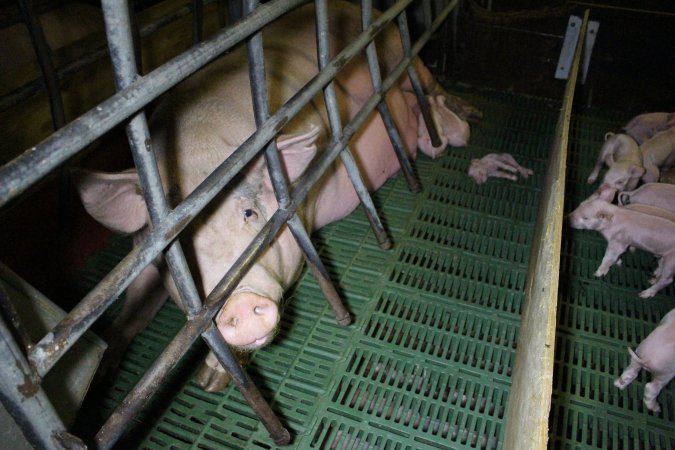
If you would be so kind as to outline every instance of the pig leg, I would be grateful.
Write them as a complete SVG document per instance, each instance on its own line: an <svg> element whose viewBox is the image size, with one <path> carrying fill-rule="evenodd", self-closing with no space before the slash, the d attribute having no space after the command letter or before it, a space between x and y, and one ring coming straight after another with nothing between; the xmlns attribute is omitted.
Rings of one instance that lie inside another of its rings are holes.
<svg viewBox="0 0 675 450"><path fill-rule="evenodd" d="M230 374L222 367L213 352L210 351L195 377L198 384L207 392L218 392L224 390L232 379ZM232 349L235 356L242 366L246 365L249 360L249 354L245 352L240 352Z"/></svg>
<svg viewBox="0 0 675 450"><path fill-rule="evenodd" d="M642 298L652 298L658 291L672 283L673 279L673 274L675 274L675 252L663 255L657 268L659 275L654 284L649 288L643 291L638 295Z"/></svg>
<svg viewBox="0 0 675 450"><path fill-rule="evenodd" d="M670 382L672 375L666 374L659 374L653 377L653 380L645 385L643 400L644 403L647 408L655 413L659 413L661 409L656 399L662 389Z"/></svg>
<svg viewBox="0 0 675 450"><path fill-rule="evenodd" d="M121 310L109 328L101 335L108 344L104 358L97 372L97 381L101 381L108 372L117 368L128 346L136 335L146 327L148 323L152 320L163 305L168 296L163 286L159 270L153 263L145 268L127 288L125 300Z"/></svg>
<svg viewBox="0 0 675 450"><path fill-rule="evenodd" d="M493 170L495 171L490 172L489 176L491 177L500 178L505 178L513 181L517 181L517 176L512 173L502 171L498 170Z"/></svg>
<svg viewBox="0 0 675 450"><path fill-rule="evenodd" d="M514 168L524 178L528 178L534 172L530 169L522 167L513 157L513 156L507 153L504 153L499 156L499 159Z"/></svg>
<svg viewBox="0 0 675 450"><path fill-rule="evenodd" d="M599 277L606 275L612 265L616 264L620 257L627 249L628 245L621 243L617 241L610 241L607 248L606 252L600 265L594 274L594 276Z"/></svg>
<svg viewBox="0 0 675 450"><path fill-rule="evenodd" d="M618 388L622 390L626 388L638 375L642 367L638 358L635 356L637 356L629 347L629 351L631 355L631 361L629 365L623 372L620 377L615 380L614 385Z"/></svg>

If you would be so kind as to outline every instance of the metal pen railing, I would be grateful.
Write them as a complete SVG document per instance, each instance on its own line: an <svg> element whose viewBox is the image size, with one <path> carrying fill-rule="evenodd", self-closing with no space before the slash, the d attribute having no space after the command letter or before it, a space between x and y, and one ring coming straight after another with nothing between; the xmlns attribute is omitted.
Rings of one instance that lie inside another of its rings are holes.
<svg viewBox="0 0 675 450"><path fill-rule="evenodd" d="M250 267L275 238L282 226L287 224L306 257L340 323L347 324L351 321L296 211L313 187L338 156L342 159L370 219L378 241L385 248L390 243L347 147L349 141L376 108L384 120L402 166L412 189L418 185L384 100L386 92L407 72L422 103L425 98L411 64L423 46L455 6L457 1L447 3L417 42L411 46L404 10L413 0L400 0L371 23L369 1L362 4L364 32L329 62L326 5L325 0L316 2L319 72L272 116L268 113L261 28L305 2L301 0L279 0L260 5L254 0L246 0L244 18L144 76L138 74L132 36L133 28L126 2L103 0L102 4L118 90L116 94L10 162L0 169L0 208L17 198L100 136L129 118L127 133L153 227L150 233L60 322L38 342L23 350L14 344L10 329L0 328L0 353L18 361L12 383L21 376L34 381L30 386L43 397L40 380L121 294L136 276L163 252L180 297L177 301L189 320L100 429L95 438L97 448L110 448L120 438L125 428L200 334L233 379L276 443L283 446L291 437L241 367L213 323L213 318ZM162 188L146 119L142 108L161 94L240 42L247 39L252 92L257 130L176 207L171 209ZM231 268L202 303L177 238L184 229L260 151L264 152L279 207ZM332 133L327 149L316 158L291 190L285 181L274 139L279 130L323 89ZM343 67L366 48L373 84L373 94L349 123L342 128L332 83ZM383 80L380 75L373 38L397 17L404 51L402 60ZM44 424L27 423L34 445L47 448L82 448L84 444L66 431L53 412L44 409ZM427 110L425 114L432 139L439 141ZM19 422L30 422L31 411L18 411ZM22 400L19 394L12 404L16 406ZM424 0L426 9L430 12L429 0ZM0 378L4 378L4 369L0 368Z"/></svg>

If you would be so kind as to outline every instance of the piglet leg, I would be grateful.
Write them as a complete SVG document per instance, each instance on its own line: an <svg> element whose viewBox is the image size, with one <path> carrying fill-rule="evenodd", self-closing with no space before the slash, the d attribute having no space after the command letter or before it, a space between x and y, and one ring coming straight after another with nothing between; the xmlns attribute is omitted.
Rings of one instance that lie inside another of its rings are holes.
<svg viewBox="0 0 675 450"><path fill-rule="evenodd" d="M594 274L594 276L599 277L606 275L609 270L609 268L617 262L622 254L627 250L628 246L625 244L615 241L610 241L600 266L598 268Z"/></svg>
<svg viewBox="0 0 675 450"><path fill-rule="evenodd" d="M667 385L671 378L671 377L665 374L660 374L653 377L652 381L645 385L643 400L646 408L656 413L660 413L661 408L656 399L662 389Z"/></svg>
<svg viewBox="0 0 675 450"><path fill-rule="evenodd" d="M500 157L501 160L505 162L519 172L519 173L523 178L527 178L534 173L531 169L522 167L513 157L513 156L507 153L503 153Z"/></svg>

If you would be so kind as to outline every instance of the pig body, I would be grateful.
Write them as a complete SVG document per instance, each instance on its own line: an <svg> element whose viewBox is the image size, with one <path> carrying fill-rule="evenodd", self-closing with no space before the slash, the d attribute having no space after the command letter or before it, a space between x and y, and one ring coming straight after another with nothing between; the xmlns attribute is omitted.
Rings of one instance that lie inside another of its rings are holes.
<svg viewBox="0 0 675 450"><path fill-rule="evenodd" d="M644 396L643 400L646 408L656 413L662 410L656 399L661 390L668 384L675 374L675 308L663 318L659 324L639 345L635 351L628 348L631 358L630 364L614 382L615 386L623 390L638 376L640 370L644 368L652 374L652 381L645 385Z"/></svg>
<svg viewBox="0 0 675 450"><path fill-rule="evenodd" d="M634 138L639 145L652 138L658 132L666 130L675 126L675 113L661 112L654 112L641 114L631 119L623 128L624 132Z"/></svg>
<svg viewBox="0 0 675 450"><path fill-rule="evenodd" d="M665 209L675 213L675 185L668 183L647 183L635 190L622 192L618 194L618 202L620 205L641 204L653 206Z"/></svg>
<svg viewBox="0 0 675 450"><path fill-rule="evenodd" d="M675 223L665 218L623 208L613 205L603 198L594 198L585 201L569 215L570 225L574 228L595 230L601 233L608 243L607 249L600 265L594 274L596 277L604 276L612 265L620 263L620 256L631 246L651 253L660 258L654 277L651 281L652 286L640 293L640 297L645 298L653 297L658 291L672 282L675 271Z"/></svg>
<svg viewBox="0 0 675 450"><path fill-rule="evenodd" d="M642 153L636 141L626 134L621 134L607 133L605 136L605 142L602 147L599 154L595 165L587 180L588 185L595 182L604 163L609 167L604 177L602 185L619 191L635 189L644 172Z"/></svg>
<svg viewBox="0 0 675 450"><path fill-rule="evenodd" d="M172 90L158 106L150 121L154 148L165 191L173 205L182 200L217 166L255 131L245 49L239 49L203 69ZM181 241L201 296L206 297L278 207L263 158L259 157L247 167L241 179L227 187L214 202L192 222ZM297 277L301 270L302 254L289 230L285 226L272 244L243 278L216 317L216 324L227 343L240 350L249 351L267 345L274 336L279 319L278 303L284 291ZM263 33L270 111L274 112L317 73L313 4L287 15ZM138 234L147 229L148 215L136 179L117 180L118 174L83 174L78 188L85 205L106 204L105 208L87 208L95 218L113 230ZM287 179L294 182L328 141L328 122L322 95L318 95L301 113L285 125L277 144ZM360 203L343 165L337 160L311 191L298 213L310 232L348 214ZM375 190L400 169L381 117L373 112L362 129L349 142L367 188ZM363 105L373 90L364 57L356 57L335 80L336 93L344 124ZM386 99L398 130L411 158L415 158L419 137L419 108L404 80L387 94ZM331 54L335 54L355 37L348 30L360 33L360 14L355 17L353 4L331 1L328 15L331 29ZM206 390L222 390L227 377L211 353L197 380ZM445 105L434 102L438 129L453 134L457 118ZM166 270L160 268L165 286L173 297L177 298L175 287ZM428 70L424 68L425 90L430 91ZM149 283L140 275L134 283ZM441 138L448 142L450 138L442 133ZM388 57L400 59L401 54Z"/></svg>
<svg viewBox="0 0 675 450"><path fill-rule="evenodd" d="M675 162L675 128L671 128L657 133L650 139L644 142L640 147L642 153L645 172L641 179L646 183L659 182L660 171L671 168Z"/></svg>
<svg viewBox="0 0 675 450"><path fill-rule="evenodd" d="M532 170L519 165L511 154L505 153L500 154L492 153L486 155L480 159L472 159L468 172L468 175L475 180L477 184L482 184L486 182L488 177L493 177L504 178L515 181L517 180L516 174L520 174L523 178L527 178L534 173Z"/></svg>

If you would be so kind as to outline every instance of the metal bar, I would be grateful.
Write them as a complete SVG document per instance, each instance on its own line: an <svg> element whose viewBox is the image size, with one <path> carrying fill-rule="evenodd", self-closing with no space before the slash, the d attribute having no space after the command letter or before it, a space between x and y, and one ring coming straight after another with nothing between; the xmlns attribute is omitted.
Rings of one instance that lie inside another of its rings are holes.
<svg viewBox="0 0 675 450"><path fill-rule="evenodd" d="M39 64L41 68L49 97L53 126L55 131L64 126L66 122L63 104L59 84L51 58L50 51L48 46L39 20L36 16L31 0L19 0L19 6L21 14L30 34Z"/></svg>
<svg viewBox="0 0 675 450"><path fill-rule="evenodd" d="M0 97L0 111L6 110L35 95L43 89L42 81L38 80L33 80L17 88L4 96ZM56 76L57 80L62 81L71 74L80 70L107 56L107 49L105 43L90 53L60 68L56 69ZM157 30L186 15L191 13L192 9L188 6L184 6L141 27L139 33L141 38L146 37L157 31ZM207 5L217 0L206 0L205 3Z"/></svg>
<svg viewBox="0 0 675 450"><path fill-rule="evenodd" d="M208 296L201 311L186 323L129 393L123 402L119 404L95 437L100 449L110 448L121 435L125 427L141 409L145 402L160 386L153 380L165 378L188 350L194 341L212 325L212 318L220 310L226 299L242 278L244 273L257 259L273 240L275 236L294 211L278 209L241 255L233 267L223 278ZM243 371L233 370L230 373L237 383L245 384L249 382ZM244 270L236 270L239 266ZM229 365L228 370L235 367ZM209 339L208 343L213 344Z"/></svg>
<svg viewBox="0 0 675 450"><path fill-rule="evenodd" d="M5 205L86 146L156 98L161 94L236 44L256 30L306 1L304 0L277 0L263 5L250 15L249 20L239 22L173 59L139 79L132 84L65 126L37 145L29 149L0 168L0 207Z"/></svg>
<svg viewBox="0 0 675 450"><path fill-rule="evenodd" d="M83 449L87 448L82 442L68 433L65 427L41 386L41 380L31 368L20 349L13 340L11 332L3 320L0 320L0 357L3 362L0 366L0 400L8 412L20 427L25 437L33 447L44 449L62 449L66 448ZM68 448L64 444L64 440L74 445Z"/></svg>
<svg viewBox="0 0 675 450"><path fill-rule="evenodd" d="M0 282L0 320L4 320L8 324L13 336L22 347L21 349L24 355L28 353L28 351L32 345L32 341L26 329L23 325L21 319L2 282ZM0 264L0 270L4 269L4 265Z"/></svg>
<svg viewBox="0 0 675 450"><path fill-rule="evenodd" d="M411 191L414 192L419 192L421 188L406 153L406 149L404 144L401 139L390 112L387 103L383 100L378 107L378 111L381 116L395 152L400 164L402 172ZM366 49L367 59L374 91L378 93L381 92L381 75L375 43L371 41ZM370 26L372 13L372 0L361 0L362 14L362 25L364 30Z"/></svg>
<svg viewBox="0 0 675 450"><path fill-rule="evenodd" d="M383 226L369 192L364 183L348 145L340 154L343 163L366 214L379 246L384 249L391 249L392 243ZM329 34L328 25L328 14L326 0L317 0L315 4L317 31L317 46L319 67L320 71L328 64L330 59L328 38ZM342 126L337 99L335 92L334 82L330 82L324 90L324 97L333 139L339 139L342 133Z"/></svg>
<svg viewBox="0 0 675 450"><path fill-rule="evenodd" d="M421 83L416 70L413 65L410 65L407 70L413 89L419 105L422 116L427 128L433 146L438 147L443 144L438 134L431 112L428 100L422 88ZM410 37L407 18L405 10L398 16L398 21L399 29L403 51L406 56L410 55L411 49Z"/></svg>
<svg viewBox="0 0 675 450"><path fill-rule="evenodd" d="M364 123L372 112L383 99L383 94L374 93L344 129L342 138L317 157L296 184L287 210L278 209L240 256L232 267L208 295L200 312L188 321L113 413L96 436L97 442L111 442L121 435L123 428L140 410L146 400L160 387L152 380L166 376L198 336L206 330L214 316L220 309L248 269L272 241L280 229L290 218L326 169L331 165L341 150ZM412 60L405 57L382 83L382 93L394 86ZM144 241L142 245L147 247L151 241L159 236L170 242L180 230L178 226L168 230L160 225ZM450 10L438 17L433 26L417 43L423 43L440 24ZM142 251L126 257L118 268L126 262L142 257L148 251ZM279 114L297 98L308 94L304 90L292 98L274 117ZM343 51L328 67L332 67L338 61L344 62ZM413 47L413 57L419 52L421 45ZM214 176L218 178L219 167L207 180ZM168 215L174 215L181 205ZM201 190L206 181L195 190ZM189 203L193 193L184 203ZM248 144L244 143L237 152ZM231 156L223 165L230 162Z"/></svg>
<svg viewBox="0 0 675 450"><path fill-rule="evenodd" d="M198 43L202 41L203 37L203 11L204 7L203 0L192 0L193 20L193 26L192 35L193 45Z"/></svg>
<svg viewBox="0 0 675 450"><path fill-rule="evenodd" d="M319 74L310 81L305 89L295 95L268 120L265 126L259 129L197 187L186 199L167 215L166 219L159 223L139 246L131 251L67 316L33 348L29 358L40 374L46 373L53 365L122 292L133 278L148 264L183 230L196 214L226 186L231 180L282 127L285 123L316 95L356 53L364 48L382 27L404 8L410 0L405 0L383 13L368 30L346 48ZM345 128L343 138L338 144L344 145L356 131L351 126L361 125L365 120L364 112L383 99L382 94L376 92L366 103L363 108ZM435 20L431 29L424 33L413 47L412 56L416 55L434 30L438 28L452 8L448 6ZM382 93L394 85L412 59L405 57L382 84ZM307 174L308 178L316 182L321 175ZM263 5L251 14L257 13L266 6ZM297 197L303 200L307 191ZM297 183L295 192L303 185Z"/></svg>
<svg viewBox="0 0 675 450"><path fill-rule="evenodd" d="M285 428L264 399L262 395L255 385L246 373L242 371L236 359L218 331L212 324L202 335L205 340L219 361L235 361L235 366L224 366L232 376L233 381L248 403L254 410L274 441L278 445L286 445L290 443L291 437L290 432ZM237 376L232 375L237 372Z"/></svg>
<svg viewBox="0 0 675 450"><path fill-rule="evenodd" d="M566 86L561 113L559 117L538 211L525 290L525 299L517 343L518 349L511 378L512 384L506 416L506 431L504 437L504 450L546 449L548 434L548 420L551 403L558 290L563 218L566 160L573 100L584 42L582 37L577 42L575 55L569 79ZM580 36L585 36L588 23L589 10L585 10Z"/></svg>
<svg viewBox="0 0 675 450"><path fill-rule="evenodd" d="M569 3L571 4L578 5L584 7L603 9L613 10L631 13L649 14L666 17L675 17L675 13L671 12L646 9L625 7L613 5L605 3L586 2L584 1L570 0Z"/></svg>
<svg viewBox="0 0 675 450"><path fill-rule="evenodd" d="M351 323L351 317L344 306L316 250L313 245L305 228L298 216L294 214L288 224L289 228L302 251L309 266L316 278L326 299L335 313L337 322L342 325L347 325ZM251 86L256 124L259 128L269 117L263 50L262 33L260 32L251 37L247 45L249 61ZM279 208L286 210L289 206L289 194L276 143L273 139L268 145L265 154L269 174L273 185ZM244 13L249 14L254 10L257 4L257 0L245 0L244 5Z"/></svg>

